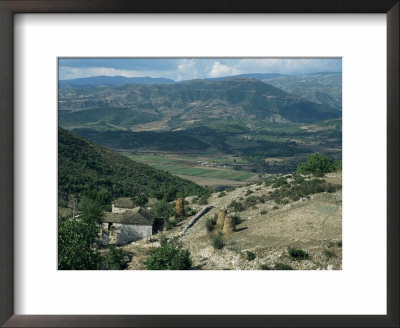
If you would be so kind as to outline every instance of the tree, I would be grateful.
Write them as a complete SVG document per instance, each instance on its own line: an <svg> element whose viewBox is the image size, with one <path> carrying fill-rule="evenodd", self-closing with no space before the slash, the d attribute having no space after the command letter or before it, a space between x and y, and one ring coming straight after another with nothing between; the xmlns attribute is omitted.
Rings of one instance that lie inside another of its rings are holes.
<svg viewBox="0 0 400 328"><path fill-rule="evenodd" d="M296 172L306 174L312 174L316 176L322 176L326 173L334 171L333 162L328 156L319 153L315 153L307 157L306 161L298 164Z"/></svg>
<svg viewBox="0 0 400 328"><path fill-rule="evenodd" d="M98 235L103 218L102 208L98 203L87 197L84 197L79 204L81 211L80 219L62 219L59 221L58 238L58 266L60 270L92 270L99 269L100 261L100 254L92 248Z"/></svg>
<svg viewBox="0 0 400 328"><path fill-rule="evenodd" d="M162 199L153 205L152 209L155 214L157 217L166 219L174 215L175 212L174 209L166 200Z"/></svg>

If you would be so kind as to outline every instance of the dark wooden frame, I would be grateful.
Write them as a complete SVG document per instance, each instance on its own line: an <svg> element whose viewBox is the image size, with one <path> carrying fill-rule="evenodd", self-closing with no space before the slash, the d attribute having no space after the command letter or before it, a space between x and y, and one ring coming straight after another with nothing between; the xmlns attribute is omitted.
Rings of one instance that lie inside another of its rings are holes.
<svg viewBox="0 0 400 328"><path fill-rule="evenodd" d="M0 147L1 151L0 164L0 323L7 327L190 327L339 327L399 327L399 152L399 0L214 0L191 1L185 0L27 0L0 0ZM261 316L185 316L116 316L42 315L34 316L13 314L13 206L13 160L13 13L385 13L387 18L387 243L387 315L353 316L328 315L324 316Z"/></svg>

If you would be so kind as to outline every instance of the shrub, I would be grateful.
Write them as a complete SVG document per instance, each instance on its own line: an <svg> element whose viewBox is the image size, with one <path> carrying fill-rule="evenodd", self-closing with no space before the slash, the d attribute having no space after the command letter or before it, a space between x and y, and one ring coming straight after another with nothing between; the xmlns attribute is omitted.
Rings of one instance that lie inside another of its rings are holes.
<svg viewBox="0 0 400 328"><path fill-rule="evenodd" d="M103 263L104 267L108 270L120 270L124 268L125 268L126 264L123 259L124 255L122 249L118 249L113 245L111 245L109 249L109 253L103 257Z"/></svg>
<svg viewBox="0 0 400 328"><path fill-rule="evenodd" d="M219 234L212 237L212 244L215 249L219 249L218 250L223 248L224 246L223 240L221 235Z"/></svg>
<svg viewBox="0 0 400 328"><path fill-rule="evenodd" d="M164 246L168 241L167 237L162 233L161 233L159 237L159 241L161 246Z"/></svg>
<svg viewBox="0 0 400 328"><path fill-rule="evenodd" d="M282 263L278 263L274 266L274 270L293 270L293 268L289 265Z"/></svg>
<svg viewBox="0 0 400 328"><path fill-rule="evenodd" d="M296 259L297 260L302 260L307 259L309 258L309 254L305 251L300 249L296 249L291 247L288 247L288 252L291 257Z"/></svg>
<svg viewBox="0 0 400 328"><path fill-rule="evenodd" d="M176 244L167 242L156 249L150 251L150 256L145 260L144 264L147 270L187 270L191 268L192 262L190 258L190 252L186 249L184 249L180 246Z"/></svg>
<svg viewBox="0 0 400 328"><path fill-rule="evenodd" d="M208 201L209 195L205 194L203 194L200 198L198 202L200 206L201 205L207 205L208 203Z"/></svg>
<svg viewBox="0 0 400 328"><path fill-rule="evenodd" d="M245 200L244 205L247 207L255 205L259 203L265 203L264 199L262 197L256 196L250 196Z"/></svg>
<svg viewBox="0 0 400 328"><path fill-rule="evenodd" d="M293 177L292 185L293 184L300 184L304 182L306 180L303 177L298 174L294 174Z"/></svg>
<svg viewBox="0 0 400 328"><path fill-rule="evenodd" d="M326 187L326 191L329 193L332 193L336 191L336 189L332 184L328 184L327 189Z"/></svg>
<svg viewBox="0 0 400 328"><path fill-rule="evenodd" d="M213 228L212 218L211 220L211 218L207 218L205 222L205 226L207 231L210 232L212 232Z"/></svg>
<svg viewBox="0 0 400 328"><path fill-rule="evenodd" d="M172 225L169 219L167 219L169 218L165 219L164 224L164 230L167 230L165 231L172 229Z"/></svg>
<svg viewBox="0 0 400 328"><path fill-rule="evenodd" d="M338 247L342 247L342 240L338 241L337 240L336 244Z"/></svg>
<svg viewBox="0 0 400 328"><path fill-rule="evenodd" d="M220 192L218 195L219 198L226 196L228 194L225 192Z"/></svg>
<svg viewBox="0 0 400 328"><path fill-rule="evenodd" d="M335 253L326 249L324 251L325 255L329 258L335 257L336 256Z"/></svg>
<svg viewBox="0 0 400 328"><path fill-rule="evenodd" d="M264 215L268 213L266 210L263 210L259 213L262 215Z"/></svg>
<svg viewBox="0 0 400 328"><path fill-rule="evenodd" d="M287 183L287 179L283 177L281 177L277 178L272 184L272 187L275 188L281 187L281 186L289 184Z"/></svg>
<svg viewBox="0 0 400 328"><path fill-rule="evenodd" d="M238 212L243 211L245 209L242 203L238 202L237 202L233 200L229 205L228 207L233 209L233 211Z"/></svg>
<svg viewBox="0 0 400 328"><path fill-rule="evenodd" d="M174 215L175 212L173 206L166 201L167 200L162 199L155 203L152 207L152 209L154 213L157 217L160 217L166 219Z"/></svg>
<svg viewBox="0 0 400 328"><path fill-rule="evenodd" d="M247 196L253 193L253 191L249 189L248 188L245 195Z"/></svg>
<svg viewBox="0 0 400 328"><path fill-rule="evenodd" d="M329 242L327 246L329 248L333 247L334 245L334 243L333 242Z"/></svg>
<svg viewBox="0 0 400 328"><path fill-rule="evenodd" d="M194 197L191 202L193 204L197 203L199 199L198 197Z"/></svg>
<svg viewBox="0 0 400 328"><path fill-rule="evenodd" d="M267 265L261 265L260 269L261 267L261 270L273 270Z"/></svg>
<svg viewBox="0 0 400 328"><path fill-rule="evenodd" d="M279 207L275 205L274 207L273 205L273 210L275 210L279 209Z"/></svg>
<svg viewBox="0 0 400 328"><path fill-rule="evenodd" d="M239 215L236 215L232 216L233 221L235 225L239 225L242 221L241 217Z"/></svg>
<svg viewBox="0 0 400 328"><path fill-rule="evenodd" d="M252 261L256 258L256 254L250 251L248 251L246 252L247 258L248 261Z"/></svg>

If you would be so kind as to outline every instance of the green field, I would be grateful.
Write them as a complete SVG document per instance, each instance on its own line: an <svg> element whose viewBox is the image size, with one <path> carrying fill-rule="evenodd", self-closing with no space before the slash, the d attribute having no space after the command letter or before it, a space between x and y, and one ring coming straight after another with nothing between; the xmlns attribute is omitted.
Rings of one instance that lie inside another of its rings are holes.
<svg viewBox="0 0 400 328"><path fill-rule="evenodd" d="M200 159L204 161L219 163L233 162L234 160L223 157L213 156L207 156L208 154L200 154L196 156L186 156L170 154L137 154L125 153L126 156L136 161L150 165L155 168L167 171L173 174L212 179L222 179L242 182L253 177L256 174L246 171L238 171L231 169L214 168L204 167L197 167L198 163L196 162Z"/></svg>
<svg viewBox="0 0 400 328"><path fill-rule="evenodd" d="M203 168L189 167L180 166L172 165L161 165L153 164L152 166L155 168L167 171L173 174L180 175L195 176L208 178L223 179L238 181L244 181L254 176L254 173L246 172L239 172L234 170L224 169Z"/></svg>

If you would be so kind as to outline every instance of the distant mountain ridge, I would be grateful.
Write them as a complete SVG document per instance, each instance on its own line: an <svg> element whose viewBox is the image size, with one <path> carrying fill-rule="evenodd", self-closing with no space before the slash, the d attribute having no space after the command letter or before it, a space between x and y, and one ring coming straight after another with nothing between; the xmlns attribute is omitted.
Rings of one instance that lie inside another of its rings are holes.
<svg viewBox="0 0 400 328"><path fill-rule="evenodd" d="M59 84L63 86L67 85L78 86L99 86L103 85L108 86L117 86L130 83L141 84L173 83L176 81L170 79L164 78L140 77L135 77L113 76L94 76L92 77L80 78L64 80L59 80Z"/></svg>
<svg viewBox="0 0 400 328"><path fill-rule="evenodd" d="M159 121L168 122L169 126L184 126L194 120L198 122L203 121L207 122L211 119L230 120L235 120L250 124L265 120L271 122L293 122L308 123L341 117L340 111L328 106L307 101L300 97L289 94L269 84L260 81L256 79L233 78L220 81L202 80L193 80L172 84L164 84L142 85L130 84L101 88L75 88L67 90L60 89L59 99L60 119L60 126L77 127L88 123L105 124L111 124L116 127L130 128L136 124L146 123Z"/></svg>

